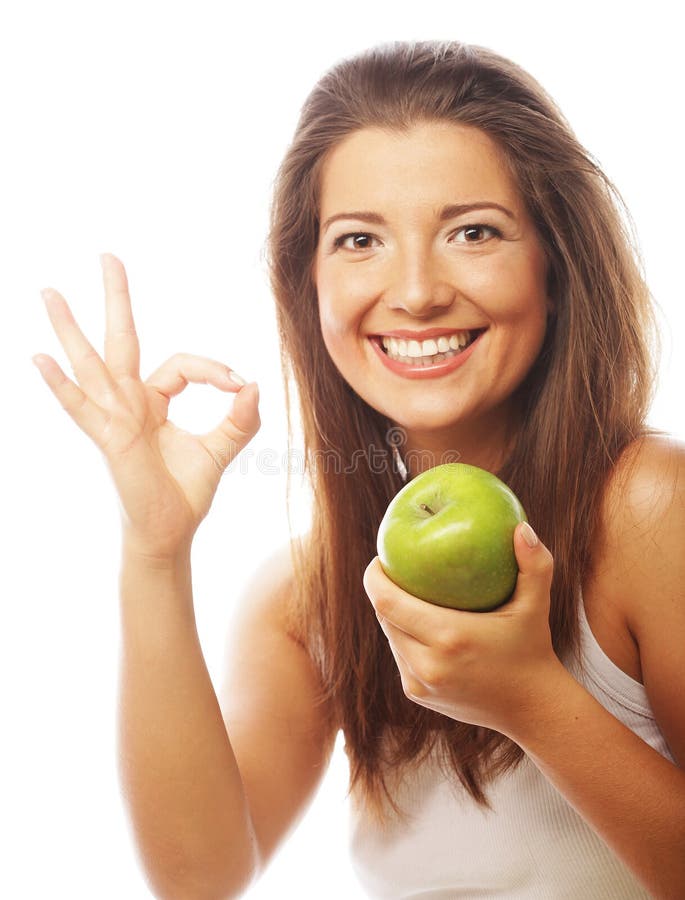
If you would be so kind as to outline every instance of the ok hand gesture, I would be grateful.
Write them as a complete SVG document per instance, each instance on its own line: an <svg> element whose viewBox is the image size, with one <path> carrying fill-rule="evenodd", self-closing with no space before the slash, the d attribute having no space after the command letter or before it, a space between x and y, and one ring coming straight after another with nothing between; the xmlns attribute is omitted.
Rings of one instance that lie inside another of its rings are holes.
<svg viewBox="0 0 685 900"><path fill-rule="evenodd" d="M224 470L260 428L257 383L247 385L224 364L210 359L186 354L174 354L143 382L139 374L139 345L132 314L127 279L123 264L115 257L107 253L101 257L106 304L105 356L104 361L81 331L62 295L51 289L42 292L49 318L70 362L78 384L67 377L54 359L41 353L33 359L42 376L67 413L103 452L120 498L125 536L131 548L153 558L169 558L188 548L197 528L208 511ZM181 393L189 382L207 384L237 394L231 412L209 433L194 435L180 429L167 418L170 399Z"/></svg>

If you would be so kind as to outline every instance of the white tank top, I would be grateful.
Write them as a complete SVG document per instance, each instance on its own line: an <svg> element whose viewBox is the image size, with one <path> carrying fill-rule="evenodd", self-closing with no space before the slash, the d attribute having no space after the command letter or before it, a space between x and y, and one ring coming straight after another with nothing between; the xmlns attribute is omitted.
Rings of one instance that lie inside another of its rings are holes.
<svg viewBox="0 0 685 900"><path fill-rule="evenodd" d="M361 884L370 897L391 900L452 900L456 898L510 898L514 900L627 900L651 897L634 876L535 767L526 756L516 768L490 784L486 790L493 810L478 806L459 784L448 783L434 760L426 763L410 778L405 778L398 792L399 804L411 817L409 822L398 822L381 829L351 795L351 861ZM566 666L603 706L668 760L674 760L657 725L643 686L618 668L603 652L589 628L581 600L579 607L583 672L574 665Z"/></svg>

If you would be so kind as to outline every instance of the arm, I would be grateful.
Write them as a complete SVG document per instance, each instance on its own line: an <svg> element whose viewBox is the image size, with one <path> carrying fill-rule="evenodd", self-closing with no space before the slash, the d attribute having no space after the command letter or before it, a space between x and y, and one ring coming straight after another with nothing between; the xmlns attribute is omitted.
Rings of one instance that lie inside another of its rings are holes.
<svg viewBox="0 0 685 900"><path fill-rule="evenodd" d="M66 412L103 452L119 496L124 535L120 582L121 650L119 722L120 778L143 868L156 895L166 900L234 897L248 886L303 809L319 781L332 750L335 733L320 699L317 678L304 649L290 634L284 613L292 576L289 552L272 559L269 573L256 578L245 599L247 611L235 628L232 663L225 687L225 715L221 708L201 652L193 609L190 554L193 535L208 512L222 474L259 428L258 389L219 361L176 353L143 382L139 372L140 353L124 265L109 253L102 256L106 309L105 360L100 357L79 327L65 299L52 288L43 292L48 314L78 381L71 381L53 358L43 354L33 358L45 381ZM176 427L168 418L169 402L191 382L207 384L235 395L230 410L212 431L196 436Z"/></svg>
<svg viewBox="0 0 685 900"><path fill-rule="evenodd" d="M193 609L190 560L192 538L209 509L222 474L260 427L257 385L245 383L223 362L177 353L143 382L138 371L140 353L124 266L115 256L102 256L106 309L105 360L100 357L78 326L65 299L53 289L44 292L47 312L79 382L69 379L54 359L45 355L34 357L42 376L66 412L103 452L119 495L124 533L121 579L121 669L119 719L120 775L143 865L155 893L166 900L232 897L244 890L305 801L322 772L332 743L327 720L317 702L317 682L303 649L281 628L290 579L290 567L273 560L270 577L258 578L246 599L249 609L236 631L236 651L242 661L229 681L229 721L236 714L235 735L228 731L200 649ZM210 384L235 396L230 410L212 432L193 436L168 420L169 401L191 382Z"/></svg>
<svg viewBox="0 0 685 900"><path fill-rule="evenodd" d="M258 875L306 807L326 769L336 736L325 708L318 701L318 684L305 651L289 636L284 611L290 584L290 558L287 549L273 556L248 586L227 643L225 674L217 699L204 662L193 619L189 564L181 559L176 567L150 570L149 564L126 555L122 572L122 614L123 640L120 721L122 782L144 869L156 896L192 900L238 897Z"/></svg>
<svg viewBox="0 0 685 900"><path fill-rule="evenodd" d="M676 898L685 895L685 698L683 693L685 633L685 451L676 442L651 438L634 445L625 454L606 493L597 543L599 556L593 588L606 603L622 610L639 651L642 679L657 722L678 765L671 764L619 722L575 682L548 686L551 691L538 719L516 739L538 767L657 897ZM575 729L575 720L582 721L582 727Z"/></svg>
<svg viewBox="0 0 685 900"><path fill-rule="evenodd" d="M685 772L663 757L611 714L562 668L548 680L536 714L510 735L521 747L545 776L656 898L679 900L685 891Z"/></svg>
<svg viewBox="0 0 685 900"><path fill-rule="evenodd" d="M254 834L241 778L200 647L194 619L189 553L165 564L153 564L125 549L121 571L121 651L119 719L120 780L141 862L154 895L163 898L212 898L234 895L251 881L258 863Z"/></svg>
<svg viewBox="0 0 685 900"><path fill-rule="evenodd" d="M65 299L52 289L43 292L49 318L70 361L78 383L68 378L55 360L45 354L34 357L42 376L66 412L103 452L119 496L124 533L124 556L121 574L121 772L137 838L150 880L163 897L201 898L246 883L256 866L255 844L240 779L199 646L193 612L190 572L190 549L194 533L208 511L223 472L260 427L257 384L247 385L223 362L177 353L142 382L139 370L140 353L125 270L119 259L106 253L101 257L106 309L105 352L104 361L80 329ZM213 431L200 435L188 434L168 420L169 402L191 382L206 383L235 396L231 408Z"/></svg>

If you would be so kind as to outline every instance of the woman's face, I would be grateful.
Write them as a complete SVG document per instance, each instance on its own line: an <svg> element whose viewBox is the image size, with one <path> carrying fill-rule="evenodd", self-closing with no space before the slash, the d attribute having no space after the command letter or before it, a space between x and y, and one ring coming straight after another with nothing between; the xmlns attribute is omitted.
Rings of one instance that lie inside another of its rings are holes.
<svg viewBox="0 0 685 900"><path fill-rule="evenodd" d="M319 240L314 267L323 337L330 356L346 381L368 404L415 435L442 434L446 445L471 425L497 429L506 419L510 397L535 362L544 338L548 309L545 254L519 192L490 137L477 129L444 122L419 124L406 133L367 127L352 134L331 152L322 169Z"/></svg>

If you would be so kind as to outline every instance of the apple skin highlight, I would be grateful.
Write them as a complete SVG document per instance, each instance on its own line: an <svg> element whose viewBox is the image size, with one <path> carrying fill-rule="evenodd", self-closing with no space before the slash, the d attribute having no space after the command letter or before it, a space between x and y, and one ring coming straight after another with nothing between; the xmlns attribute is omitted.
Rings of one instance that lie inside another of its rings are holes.
<svg viewBox="0 0 685 900"><path fill-rule="evenodd" d="M477 467L461 463L447 463L427 470L414 478L400 490L390 503L380 524L377 541L377 551L383 570L394 583L414 596L440 606L471 611L489 611L505 603L514 591L518 570L513 543L513 533L519 523L527 520L525 510L512 490L493 474Z"/></svg>

